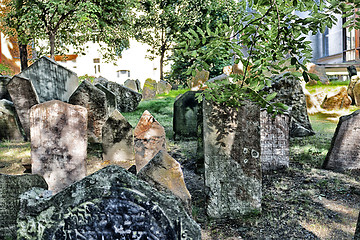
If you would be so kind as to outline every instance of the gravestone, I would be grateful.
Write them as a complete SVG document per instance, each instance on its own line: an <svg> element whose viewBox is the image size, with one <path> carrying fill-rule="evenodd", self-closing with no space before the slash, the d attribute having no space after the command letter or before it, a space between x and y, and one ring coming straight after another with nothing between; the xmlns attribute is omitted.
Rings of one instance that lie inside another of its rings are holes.
<svg viewBox="0 0 360 240"><path fill-rule="evenodd" d="M102 129L102 133L103 141L102 139L103 153L103 160L108 161L112 164L118 165L126 169L130 168L133 165L135 165L134 144L133 129L129 122L125 119L121 113L116 110L109 116Z"/></svg>
<svg viewBox="0 0 360 240"><path fill-rule="evenodd" d="M38 198L42 191L33 190L21 195L21 208L18 219L18 239L36 239L40 240L51 239L61 240L70 239L160 239L166 240L183 239L201 240L201 229L192 218L187 214L179 200L172 195L159 192L143 181L139 180L136 176L117 166L108 166L70 186L50 199Z"/></svg>
<svg viewBox="0 0 360 240"><path fill-rule="evenodd" d="M360 105L360 82L357 82L353 88L353 98L355 105L359 107Z"/></svg>
<svg viewBox="0 0 360 240"><path fill-rule="evenodd" d="M108 110L109 115L110 114L116 109L117 109L116 97L115 94L102 85L100 84L95 84L95 88L96 87L105 93L106 97L106 101Z"/></svg>
<svg viewBox="0 0 360 240"><path fill-rule="evenodd" d="M124 83L124 86L137 92L141 91L140 90L137 83L138 80L127 79Z"/></svg>
<svg viewBox="0 0 360 240"><path fill-rule="evenodd" d="M350 107L352 101L350 97L348 95L346 87L341 87L334 95L327 97L329 96L326 96L321 105L322 108L328 110L336 110Z"/></svg>
<svg viewBox="0 0 360 240"><path fill-rule="evenodd" d="M0 239L16 239L17 223L17 216L20 209L20 200L19 196L23 193L29 190L34 187L38 187L42 188L47 189L47 185L45 181L41 176L37 175L6 175L0 174Z"/></svg>
<svg viewBox="0 0 360 240"><path fill-rule="evenodd" d="M107 87L107 85L109 81L109 80L101 76L99 77L94 79L93 83L94 85L99 84L103 85L103 86Z"/></svg>
<svg viewBox="0 0 360 240"><path fill-rule="evenodd" d="M205 82L209 80L210 73L209 72L209 71L204 70L200 71L196 70L196 75L190 78L189 82L188 80L188 86L192 89L190 90L195 90L195 91L200 89Z"/></svg>
<svg viewBox="0 0 360 240"><path fill-rule="evenodd" d="M45 56L43 56L27 68L21 72L18 76L30 79L39 98L40 103L52 100L59 100L67 102L69 98L78 86L79 82L77 75L56 62L56 61Z"/></svg>
<svg viewBox="0 0 360 240"><path fill-rule="evenodd" d="M205 166L205 186L209 189L208 193L207 212L210 217L235 219L252 212L261 210L262 184L261 159L260 156L261 149L260 132L260 107L248 101L244 101L244 105L238 108L238 110L222 105L220 106L204 101L203 105L204 123L204 144Z"/></svg>
<svg viewBox="0 0 360 240"><path fill-rule="evenodd" d="M184 177L180 164L165 151L161 149L155 156L155 157L148 162L138 173L138 177L149 183L157 189L161 191L170 191L176 196L180 198L184 203L186 207L190 207L191 200L191 196L185 184Z"/></svg>
<svg viewBox="0 0 360 240"><path fill-rule="evenodd" d="M195 138L199 137L199 128L202 128L202 118L203 120L202 111L202 102L200 104L196 98L196 94L202 91L187 91L177 99L174 103L173 127L174 135L174 139L177 140L183 138Z"/></svg>
<svg viewBox="0 0 360 240"><path fill-rule="evenodd" d="M108 89L115 94L116 98L117 105L117 109L121 112L130 112L135 111L142 98L141 94L123 86L117 83L109 81L106 87Z"/></svg>
<svg viewBox="0 0 360 240"><path fill-rule="evenodd" d="M153 99L156 95L157 84L156 80L153 80L149 78L147 79L146 79L144 84L142 93L142 97L144 100Z"/></svg>
<svg viewBox="0 0 360 240"><path fill-rule="evenodd" d="M11 140L20 141L24 140L23 136L20 129L21 127L19 122L17 118L16 112L12 102L9 101L5 99L1 99L3 100L0 100L0 140Z"/></svg>
<svg viewBox="0 0 360 240"><path fill-rule="evenodd" d="M25 78L15 75L9 82L7 86L10 95L13 102L20 121L26 137L26 140L30 140L30 127L29 116L30 108L35 105L39 103L39 99L34 88L32 83L29 79Z"/></svg>
<svg viewBox="0 0 360 240"><path fill-rule="evenodd" d="M163 80L160 80L156 85L156 94L165 94L163 93L167 94L171 91L172 87L169 83Z"/></svg>
<svg viewBox="0 0 360 240"><path fill-rule="evenodd" d="M319 78L321 82L325 84L329 84L329 80L326 74L326 70L324 66L322 66L312 63L311 62L308 66L308 73L316 74Z"/></svg>
<svg viewBox="0 0 360 240"><path fill-rule="evenodd" d="M161 150L165 150L166 148L165 130L155 118L146 110L142 115L137 125L134 130L134 144L135 154L136 168L138 172Z"/></svg>
<svg viewBox="0 0 360 240"><path fill-rule="evenodd" d="M260 120L261 151L261 165L263 171L283 169L288 168L289 164L289 116L285 115L278 115L274 118L266 111L261 111Z"/></svg>
<svg viewBox="0 0 360 240"><path fill-rule="evenodd" d="M56 192L61 190L72 183L81 179L86 175L87 139L87 134L86 130L87 122L87 112L86 108L80 106L68 104L57 100L53 100L48 102L37 105L31 108L30 115L31 137L31 150L32 174L38 174L44 177L49 186L49 190Z"/></svg>
<svg viewBox="0 0 360 240"><path fill-rule="evenodd" d="M351 77L349 84L347 88L347 92L350 97L351 97L353 105L354 104L355 104L353 89L357 82L358 83L360 81L360 77L356 75L355 75Z"/></svg>
<svg viewBox="0 0 360 240"><path fill-rule="evenodd" d="M360 110L358 110L349 115L340 117L339 122L335 131L334 135L332 139L331 146L328 152L323 164L323 168L339 172L343 172L347 171L351 172L360 173L360 162L358 158L360 151L360 126L358 126L360 121Z"/></svg>
<svg viewBox="0 0 360 240"><path fill-rule="evenodd" d="M6 85L7 85L11 78L10 76L0 76L0 100L3 99L10 100L11 102L11 99L8 91Z"/></svg>
<svg viewBox="0 0 360 240"><path fill-rule="evenodd" d="M74 105L78 105L86 108L88 113L87 127L88 137L88 141L92 143L98 143L102 141L102 127L108 117L108 111L106 94L86 80L84 80L70 97L69 99L69 103Z"/></svg>

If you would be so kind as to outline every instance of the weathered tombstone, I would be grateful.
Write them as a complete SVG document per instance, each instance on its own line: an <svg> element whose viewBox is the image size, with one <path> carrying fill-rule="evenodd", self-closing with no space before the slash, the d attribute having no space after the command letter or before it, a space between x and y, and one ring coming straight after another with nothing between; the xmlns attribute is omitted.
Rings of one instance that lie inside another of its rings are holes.
<svg viewBox="0 0 360 240"><path fill-rule="evenodd" d="M277 92L277 97L276 95L275 101L283 103L290 107L289 116L290 114L290 137L302 137L314 135L315 133L313 130L308 116L306 104L306 99L301 85L299 81L289 73L286 73L278 75L272 77L272 82L271 86L264 89L266 91L270 93Z"/></svg>
<svg viewBox="0 0 360 240"><path fill-rule="evenodd" d="M174 103L173 127L174 135L174 139L178 140L182 138L197 138L199 134L199 130L202 126L202 118L203 120L202 111L202 103L199 103L196 98L196 94L202 91L187 91L178 98Z"/></svg>
<svg viewBox="0 0 360 240"><path fill-rule="evenodd" d="M329 80L326 74L325 67L312 63L308 65L308 73L316 74L319 78L321 82L325 84L329 84Z"/></svg>
<svg viewBox="0 0 360 240"><path fill-rule="evenodd" d="M7 89L6 86L10 80L12 78L9 76L0 76L0 100L3 99L10 100L11 102L11 99Z"/></svg>
<svg viewBox="0 0 360 240"><path fill-rule="evenodd" d="M260 120L261 151L261 166L263 171L283 169L288 168L289 164L289 116L283 114L281 115L276 115L274 119L271 114L267 113L267 111L261 111Z"/></svg>
<svg viewBox="0 0 360 240"><path fill-rule="evenodd" d="M237 218L245 214L261 211L262 183L261 160L260 155L261 150L260 133L260 106L244 100L244 105L237 109L218 105L204 101L203 105L204 123L204 144L205 166L205 186L209 188L207 206L207 211L208 215L214 218L228 218L232 219Z"/></svg>
<svg viewBox="0 0 360 240"><path fill-rule="evenodd" d="M346 87L341 87L335 94L329 97L327 96L325 96L325 98L322 103L321 106L323 109L332 110L336 110L350 107L351 103L352 102L347 93L347 91Z"/></svg>
<svg viewBox="0 0 360 240"><path fill-rule="evenodd" d="M167 94L171 91L172 87L169 83L163 80L161 80L157 83L156 88L156 94L165 94L163 93Z"/></svg>
<svg viewBox="0 0 360 240"><path fill-rule="evenodd" d="M137 84L136 80L127 79L124 83L124 86L137 92L139 92L140 91Z"/></svg>
<svg viewBox="0 0 360 240"><path fill-rule="evenodd" d="M106 97L106 100L108 109L108 113L110 114L116 109L117 109L116 97L115 94L102 85L100 84L95 84L95 88L96 87L105 93Z"/></svg>
<svg viewBox="0 0 360 240"><path fill-rule="evenodd" d="M59 240L72 239L161 239L167 240L178 239L201 240L201 229L192 218L187 214L179 200L175 196L159 192L132 174L117 166L108 166L70 186L50 199L38 198L42 191L29 191L21 196L21 208L18 219L18 239L55 239Z"/></svg>
<svg viewBox="0 0 360 240"><path fill-rule="evenodd" d="M357 82L353 88L353 98L355 99L353 99L355 103L355 105L359 107L360 105L360 82Z"/></svg>
<svg viewBox="0 0 360 240"><path fill-rule="evenodd" d="M31 137L31 148L32 174L38 174L44 177L48 184L50 190L57 192L74 182L79 180L86 176L87 134L86 128L87 124L87 112L86 108L80 106L68 104L57 100L53 100L48 102L37 105L31 108L30 115Z"/></svg>
<svg viewBox="0 0 360 240"><path fill-rule="evenodd" d="M144 84L142 93L142 97L144 100L153 99L156 95L157 84L156 80L153 80L149 78L147 79L146 79Z"/></svg>
<svg viewBox="0 0 360 240"><path fill-rule="evenodd" d="M209 80L210 73L209 72L209 71L204 70L200 71L196 70L196 75L193 77L191 77L188 83L189 87L193 90L199 90L204 83Z"/></svg>
<svg viewBox="0 0 360 240"><path fill-rule="evenodd" d="M88 141L94 143L92 142L98 143L102 141L102 127L108 117L108 111L106 94L102 91L87 81L85 79L70 97L69 99L69 103L74 105L78 105L86 108L88 113L87 127L88 137Z"/></svg>
<svg viewBox="0 0 360 240"><path fill-rule="evenodd" d="M142 98L141 94L123 86L117 83L109 81L106 87L112 92L115 94L116 98L117 105L117 109L121 112L130 112L135 111Z"/></svg>
<svg viewBox="0 0 360 240"><path fill-rule="evenodd" d="M39 99L34 88L32 83L29 79L20 77L16 75L7 83L7 88L12 99L17 113L26 137L26 140L30 140L30 131L29 112L31 107L39 103Z"/></svg>
<svg viewBox="0 0 360 240"><path fill-rule="evenodd" d="M351 172L360 173L360 162L358 158L360 151L360 127L358 126L360 121L360 110L358 110L349 115L340 117L340 119L331 142L331 146L328 152L323 164L323 168L339 172L343 172L347 171Z"/></svg>
<svg viewBox="0 0 360 240"><path fill-rule="evenodd" d="M134 143L135 155L136 167L138 172L161 150L165 150L166 148L165 130L155 118L146 110L142 115L134 131Z"/></svg>
<svg viewBox="0 0 360 240"><path fill-rule="evenodd" d="M356 83L358 83L360 81L360 77L356 75L354 76L352 76L349 83L347 90L348 95L352 98L353 101L352 101L355 105L354 96L353 89Z"/></svg>
<svg viewBox="0 0 360 240"><path fill-rule="evenodd" d="M108 79L105 78L100 76L100 77L94 79L93 83L94 85L99 84L104 85L102 86L107 87L108 81L109 83Z"/></svg>
<svg viewBox="0 0 360 240"><path fill-rule="evenodd" d="M161 149L155 156L155 157L148 162L139 172L138 177L149 183L157 189L161 191L170 191L176 196L180 198L185 204L189 208L191 201L191 196L185 184L184 177L180 164L165 151Z"/></svg>
<svg viewBox="0 0 360 240"><path fill-rule="evenodd" d="M0 174L0 239L16 239L17 223L17 216L20 209L20 200L19 196L23 193L29 190L34 187L38 187L42 188L47 189L47 185L45 181L41 176L37 175L6 175Z"/></svg>
<svg viewBox="0 0 360 240"><path fill-rule="evenodd" d="M109 117L103 126L102 131L103 161L109 161L110 164L115 164L127 169L134 165L135 165L134 144L133 129L129 122L125 119L121 113L115 110Z"/></svg>
<svg viewBox="0 0 360 240"><path fill-rule="evenodd" d="M137 87L138 91L141 92L142 90L141 85L141 81L140 83L139 79L137 79L135 80Z"/></svg>
<svg viewBox="0 0 360 240"><path fill-rule="evenodd" d="M40 103L52 100L59 100L67 102L69 98L73 92L78 86L79 81L77 75L73 72L67 69L53 60L45 56L44 56L24 70L18 75L22 77L30 79L39 98Z"/></svg>
<svg viewBox="0 0 360 240"><path fill-rule="evenodd" d="M20 129L21 127L19 121L17 121L17 117L15 109L12 102L9 101L5 99L1 99L3 100L0 100L0 140L12 140L19 141L24 140L23 136Z"/></svg>

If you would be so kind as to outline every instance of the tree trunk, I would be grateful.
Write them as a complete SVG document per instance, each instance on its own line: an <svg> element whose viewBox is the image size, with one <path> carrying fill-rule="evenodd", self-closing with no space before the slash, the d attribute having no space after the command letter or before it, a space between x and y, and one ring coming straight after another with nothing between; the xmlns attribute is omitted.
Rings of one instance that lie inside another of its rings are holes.
<svg viewBox="0 0 360 240"><path fill-rule="evenodd" d="M28 67L28 59L27 44L24 44L19 41L18 44L20 56L21 70L22 71Z"/></svg>
<svg viewBox="0 0 360 240"><path fill-rule="evenodd" d="M53 33L49 33L49 37L50 49L50 58L55 59L55 34Z"/></svg>
<svg viewBox="0 0 360 240"><path fill-rule="evenodd" d="M160 65L160 80L164 80L164 76L163 69L164 62L165 50L163 46L161 49Z"/></svg>

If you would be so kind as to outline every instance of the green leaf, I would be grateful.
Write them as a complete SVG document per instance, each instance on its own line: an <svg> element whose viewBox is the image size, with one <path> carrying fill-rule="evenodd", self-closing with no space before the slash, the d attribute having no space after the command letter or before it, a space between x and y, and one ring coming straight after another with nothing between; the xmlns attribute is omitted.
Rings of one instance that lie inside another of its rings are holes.
<svg viewBox="0 0 360 240"><path fill-rule="evenodd" d="M276 97L277 93L278 92L274 92L266 96L265 100L269 102L270 101L274 99Z"/></svg>
<svg viewBox="0 0 360 240"><path fill-rule="evenodd" d="M302 75L304 79L305 82L309 82L309 78L307 72L303 71Z"/></svg>

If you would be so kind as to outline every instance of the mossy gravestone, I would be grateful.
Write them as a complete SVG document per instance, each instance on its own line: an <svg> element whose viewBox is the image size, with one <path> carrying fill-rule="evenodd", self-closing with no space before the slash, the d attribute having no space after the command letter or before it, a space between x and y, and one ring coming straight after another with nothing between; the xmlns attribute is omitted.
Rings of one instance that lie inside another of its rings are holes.
<svg viewBox="0 0 360 240"><path fill-rule="evenodd" d="M21 195L21 208L18 219L18 239L34 239L43 240L54 239L58 240L67 239L156 239L170 240L177 239L200 240L201 236L200 227L188 216L181 203L176 197L170 194L160 193L145 182L140 180L134 175L117 166L108 166L72 185L50 199L39 199L39 195L34 190Z"/></svg>
<svg viewBox="0 0 360 240"><path fill-rule="evenodd" d="M208 194L207 211L208 215L214 218L237 218L243 215L259 211L261 210L262 184L262 179L260 153L261 149L260 144L260 107L247 101L243 101L245 105L237 109L218 105L204 101L203 109L204 119L204 144L205 166L205 185L209 190Z"/></svg>
<svg viewBox="0 0 360 240"><path fill-rule="evenodd" d="M19 211L20 206L20 202L19 195L29 190L33 187L38 187L42 188L47 189L47 185L45 181L41 176L37 175L19 175L15 176L7 175L0 174L0 239L16 239L17 220L17 216Z"/></svg>

